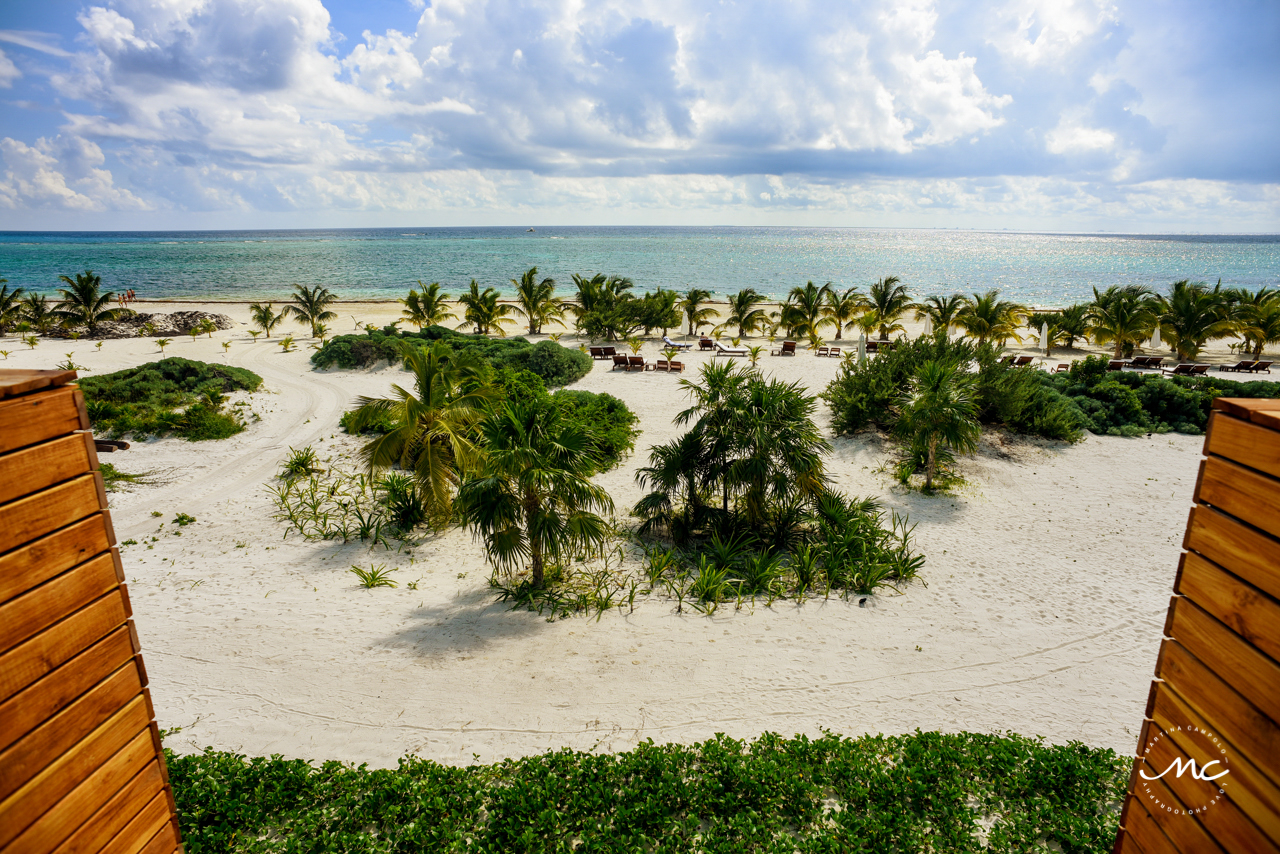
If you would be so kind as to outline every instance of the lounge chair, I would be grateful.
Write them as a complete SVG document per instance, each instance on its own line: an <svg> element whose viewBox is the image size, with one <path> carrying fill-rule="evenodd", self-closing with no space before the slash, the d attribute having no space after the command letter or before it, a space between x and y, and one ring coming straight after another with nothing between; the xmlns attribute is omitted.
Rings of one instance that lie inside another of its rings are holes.
<svg viewBox="0 0 1280 854"><path fill-rule="evenodd" d="M679 350L686 350L692 348L692 343L678 343L671 340L668 336L664 335L662 341L669 347Z"/></svg>
<svg viewBox="0 0 1280 854"><path fill-rule="evenodd" d="M1164 358L1159 356L1135 356L1130 361L1130 367L1141 369L1146 369L1159 370L1163 368Z"/></svg>
<svg viewBox="0 0 1280 854"><path fill-rule="evenodd" d="M667 372L682 372L684 369L683 362L663 360L657 360L653 366L653 370Z"/></svg>
<svg viewBox="0 0 1280 854"><path fill-rule="evenodd" d="M748 349L744 347L726 347L718 342L714 342L715 351L715 355L730 356L744 356L748 355Z"/></svg>
<svg viewBox="0 0 1280 854"><path fill-rule="evenodd" d="M1015 355L1010 355L999 358L1001 364L1013 365L1018 357Z"/></svg>
<svg viewBox="0 0 1280 854"><path fill-rule="evenodd" d="M711 339L703 336L699 341L699 350L710 350L714 348L715 342Z"/></svg>
<svg viewBox="0 0 1280 854"><path fill-rule="evenodd" d="M837 357L837 358L841 356L841 348L837 346L834 346L829 348L827 355L830 357Z"/></svg>
<svg viewBox="0 0 1280 854"><path fill-rule="evenodd" d="M1017 357L1013 364L1016 367L1029 366L1033 361L1035 357L1028 355L1022 355Z"/></svg>
<svg viewBox="0 0 1280 854"><path fill-rule="evenodd" d="M794 356L796 352L796 342L788 340L783 342L780 349L771 350L771 355L778 356Z"/></svg>
<svg viewBox="0 0 1280 854"><path fill-rule="evenodd" d="M1226 372L1252 371L1257 362L1254 360L1242 360L1233 365L1221 365L1217 368L1221 371Z"/></svg>
<svg viewBox="0 0 1280 854"><path fill-rule="evenodd" d="M1121 371L1130 365L1129 361L1112 359L1108 361L1107 368L1108 371Z"/></svg>
<svg viewBox="0 0 1280 854"><path fill-rule="evenodd" d="M616 355L617 355L616 348L612 346L603 347L604 356L607 358L611 358Z"/></svg>
<svg viewBox="0 0 1280 854"><path fill-rule="evenodd" d="M626 355L616 354L612 356L613 364L613 371L620 367L625 370L629 370L629 365L628 358Z"/></svg>
<svg viewBox="0 0 1280 854"><path fill-rule="evenodd" d="M1210 366L1206 364L1181 363L1171 368L1166 368L1162 369L1162 373L1172 376L1195 376L1204 375Z"/></svg>
<svg viewBox="0 0 1280 854"><path fill-rule="evenodd" d="M1069 372L1071 367L1070 363L1059 363L1050 373L1058 373Z"/></svg>
<svg viewBox="0 0 1280 854"><path fill-rule="evenodd" d="M1274 361L1258 361L1252 367L1248 369L1250 373L1255 373L1264 371L1270 374L1270 368Z"/></svg>
<svg viewBox="0 0 1280 854"><path fill-rule="evenodd" d="M589 354L593 360L600 360L605 358L603 351L603 347L589 347Z"/></svg>
<svg viewBox="0 0 1280 854"><path fill-rule="evenodd" d="M628 361L628 371L635 370L643 371L652 367L647 365L643 356L633 355L634 356L625 357Z"/></svg>
<svg viewBox="0 0 1280 854"><path fill-rule="evenodd" d="M827 356L829 352L829 347L825 346L821 346L816 349L816 356Z"/></svg>

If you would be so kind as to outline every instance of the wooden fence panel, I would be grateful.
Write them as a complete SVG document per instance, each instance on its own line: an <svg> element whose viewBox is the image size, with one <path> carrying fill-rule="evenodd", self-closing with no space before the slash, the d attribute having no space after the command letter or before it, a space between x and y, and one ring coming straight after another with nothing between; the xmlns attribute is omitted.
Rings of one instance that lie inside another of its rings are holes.
<svg viewBox="0 0 1280 854"><path fill-rule="evenodd" d="M73 384L74 372L0 371L0 562L0 854L47 854L52 851L173 854L181 840L120 562L82 395Z"/></svg>
<svg viewBox="0 0 1280 854"><path fill-rule="evenodd" d="M1224 400L1215 401L1185 537L1150 698L1114 851L1224 852L1280 854L1280 401Z"/></svg>

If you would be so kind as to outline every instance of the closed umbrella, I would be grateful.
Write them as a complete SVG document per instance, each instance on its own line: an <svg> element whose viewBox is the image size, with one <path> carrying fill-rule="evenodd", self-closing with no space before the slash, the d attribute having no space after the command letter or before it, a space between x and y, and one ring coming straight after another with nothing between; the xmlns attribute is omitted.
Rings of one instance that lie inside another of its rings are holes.
<svg viewBox="0 0 1280 854"><path fill-rule="evenodd" d="M865 333L860 333L858 341L858 348L857 353L858 363L860 364L866 360L866 337Z"/></svg>
<svg viewBox="0 0 1280 854"><path fill-rule="evenodd" d="M1047 322L1043 322L1040 332L1040 349L1045 350L1047 356L1048 346L1048 329Z"/></svg>
<svg viewBox="0 0 1280 854"><path fill-rule="evenodd" d="M1153 334L1150 341L1150 345L1152 349L1158 349L1161 345L1161 331L1159 325L1155 326Z"/></svg>

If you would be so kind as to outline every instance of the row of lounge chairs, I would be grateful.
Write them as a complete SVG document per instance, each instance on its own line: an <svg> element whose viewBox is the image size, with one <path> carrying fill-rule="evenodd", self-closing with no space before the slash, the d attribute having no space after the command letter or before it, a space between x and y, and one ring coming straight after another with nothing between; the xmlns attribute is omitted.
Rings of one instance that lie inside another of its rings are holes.
<svg viewBox="0 0 1280 854"><path fill-rule="evenodd" d="M1248 372L1252 373L1265 372L1270 373L1270 369L1274 361L1248 360L1242 360L1233 365L1225 365L1219 366L1219 371L1230 372Z"/></svg>
<svg viewBox="0 0 1280 854"><path fill-rule="evenodd" d="M1002 357L1001 362L1012 366L1019 367L1031 365L1035 357L1030 355L1009 355L1011 356Z"/></svg>
<svg viewBox="0 0 1280 854"><path fill-rule="evenodd" d="M636 355L630 356L616 353L613 357L613 370L622 369L628 371L638 370L642 371L683 372L685 367L683 363L678 361L658 360L652 363L648 362L641 356Z"/></svg>
<svg viewBox="0 0 1280 854"><path fill-rule="evenodd" d="M1127 368L1141 370L1157 370L1172 376L1200 376L1206 374L1210 367L1208 364L1196 363L1181 363L1168 367L1164 367L1164 358L1157 356L1138 356L1128 360L1108 360L1108 370L1119 371ZM1241 360L1235 364L1218 366L1220 371L1229 372L1270 372L1273 361Z"/></svg>

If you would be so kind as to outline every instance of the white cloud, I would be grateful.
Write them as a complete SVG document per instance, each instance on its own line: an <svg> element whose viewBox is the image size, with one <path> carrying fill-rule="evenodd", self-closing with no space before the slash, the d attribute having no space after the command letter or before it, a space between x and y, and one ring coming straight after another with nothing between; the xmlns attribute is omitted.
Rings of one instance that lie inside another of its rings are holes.
<svg viewBox="0 0 1280 854"><path fill-rule="evenodd" d="M22 74L16 66L8 57L3 50L0 50L0 88L11 88L14 81L22 77Z"/></svg>
<svg viewBox="0 0 1280 854"><path fill-rule="evenodd" d="M33 147L8 137L0 138L0 153L6 168L0 184L0 206L11 208L48 208L78 211L127 210L144 210L148 205L127 190L115 187L111 172L101 168L106 158L96 144L78 137L61 136L55 139L40 138Z"/></svg>
<svg viewBox="0 0 1280 854"><path fill-rule="evenodd" d="M1071 154L1075 153L1110 150L1116 144L1116 135L1108 130L1086 126L1070 121L1065 118L1058 125L1046 135L1046 149L1055 154Z"/></svg>
<svg viewBox="0 0 1280 854"><path fill-rule="evenodd" d="M1003 5L992 8L988 41L1004 54L1026 64L1053 63L1086 44L1105 27L1119 21L1118 8L1107 0L1012 0Z"/></svg>

